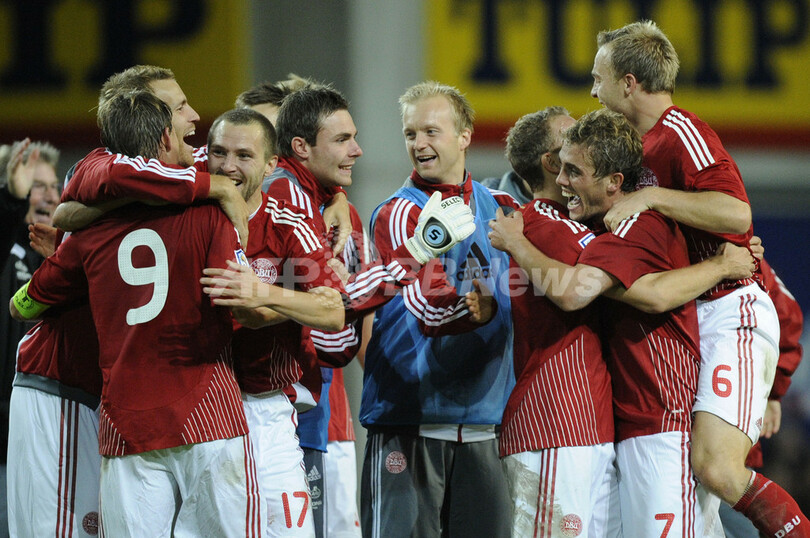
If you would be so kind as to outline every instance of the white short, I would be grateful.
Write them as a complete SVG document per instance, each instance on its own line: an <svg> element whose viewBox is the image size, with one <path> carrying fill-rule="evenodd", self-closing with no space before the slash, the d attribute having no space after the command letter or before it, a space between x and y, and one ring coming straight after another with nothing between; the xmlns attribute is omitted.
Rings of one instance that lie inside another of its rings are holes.
<svg viewBox="0 0 810 538"><path fill-rule="evenodd" d="M284 392L276 391L265 395L242 394L243 402L254 450L258 471L259 484L266 507L267 519L266 536L274 536L315 537L310 495L305 472L302 452L296 435L297 413Z"/></svg>
<svg viewBox="0 0 810 538"><path fill-rule="evenodd" d="M7 489L9 528L10 536L24 536L89 537L98 535L99 484L100 458L98 451L98 413L86 406L33 388L14 386L10 400L7 477Z"/></svg>
<svg viewBox="0 0 810 538"><path fill-rule="evenodd" d="M326 515L327 535L331 538L361 538L361 532L357 504L357 471L355 441L330 441L327 446L327 451L323 456L326 486Z"/></svg>
<svg viewBox="0 0 810 538"><path fill-rule="evenodd" d="M697 495L697 484L690 467L690 434L682 432L667 432L658 434L630 438L616 444L616 452L623 533L625 538L676 537L704 537L704 512Z"/></svg>
<svg viewBox="0 0 810 538"><path fill-rule="evenodd" d="M774 377L779 354L779 323L775 308L767 293L756 285L752 284L713 301L699 301L697 309L700 332L701 354L701 365L696 400L693 411L703 411L713 414L741 430L755 443L760 435L764 413Z"/></svg>
<svg viewBox="0 0 810 538"><path fill-rule="evenodd" d="M512 536L540 536L553 538L574 536L591 537L621 537L621 525L617 479L614 465L615 455L613 443L592 446L552 448L510 455L503 458L502 462L513 504L512 519Z"/></svg>
<svg viewBox="0 0 810 538"><path fill-rule="evenodd" d="M256 469L250 441L246 435L234 438L212 441L116 457L102 457L100 499L100 536L108 538L176 537L185 538L205 536L230 537L261 537L265 520L262 513L264 509L256 478Z"/></svg>

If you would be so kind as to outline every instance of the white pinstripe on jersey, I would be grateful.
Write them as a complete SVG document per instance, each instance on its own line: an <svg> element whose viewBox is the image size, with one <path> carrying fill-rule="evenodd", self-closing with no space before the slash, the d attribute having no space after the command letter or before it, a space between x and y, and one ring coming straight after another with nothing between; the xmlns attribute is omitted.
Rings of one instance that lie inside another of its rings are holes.
<svg viewBox="0 0 810 538"><path fill-rule="evenodd" d="M711 154L705 141L690 119L685 116L677 110L672 109L663 120L662 124L672 129L678 136L691 157L698 171L699 171L716 162Z"/></svg>
<svg viewBox="0 0 810 538"><path fill-rule="evenodd" d="M512 419L504 426L501 437L502 451L506 453L515 453L525 450L525 447L580 446L595 445L601 443L597 427L597 411L592 397L583 350L583 339L581 335L575 342L552 357L538 370L524 397L523 403Z"/></svg>
<svg viewBox="0 0 810 538"><path fill-rule="evenodd" d="M235 437L241 435L239 417L236 413L242 409L241 394L232 371L221 358L215 366L210 386L206 394L189 415L183 427L182 439L185 443L189 444Z"/></svg>
<svg viewBox="0 0 810 538"><path fill-rule="evenodd" d="M101 455L116 456L123 456L126 452L126 443L120 433L103 406L100 408L99 427L99 447Z"/></svg>
<svg viewBox="0 0 810 538"><path fill-rule="evenodd" d="M652 368L654 372L660 400L664 408L660 432L679 431L689 431L691 427L691 413L696 394L699 366L699 360L684 346L679 342L647 331L641 327L646 339Z"/></svg>

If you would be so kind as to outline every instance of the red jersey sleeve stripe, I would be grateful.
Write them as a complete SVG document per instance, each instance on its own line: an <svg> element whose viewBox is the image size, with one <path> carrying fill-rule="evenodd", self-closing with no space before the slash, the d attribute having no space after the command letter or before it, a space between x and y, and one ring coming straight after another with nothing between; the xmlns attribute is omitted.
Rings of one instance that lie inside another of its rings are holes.
<svg viewBox="0 0 810 538"><path fill-rule="evenodd" d="M413 203L404 199L395 199L394 206L389 223L389 233L391 240L393 250L404 244L408 237L407 223L410 212L412 208L417 206Z"/></svg>
<svg viewBox="0 0 810 538"><path fill-rule="evenodd" d="M327 352L335 352L342 351L357 344L359 340L357 333L353 325L338 333L326 333L316 330L312 330L310 334L316 349Z"/></svg>
<svg viewBox="0 0 810 538"><path fill-rule="evenodd" d="M120 164L128 166L139 172L151 172L161 176L174 178L194 182L196 179L196 168L190 167L181 169L168 167L156 159L152 159L146 160L142 157L131 158L117 153L114 159L114 164Z"/></svg>
<svg viewBox="0 0 810 538"><path fill-rule="evenodd" d="M624 219L613 233L615 235L619 237L624 238L630 230L634 223L638 220L640 213L637 213L625 219Z"/></svg>
<svg viewBox="0 0 810 538"><path fill-rule="evenodd" d="M692 123L690 119L675 111L671 111L662 123L664 125L673 129L681 140L689 153L698 171L699 171L715 162L704 140Z"/></svg>
<svg viewBox="0 0 810 538"><path fill-rule="evenodd" d="M469 311L464 297L460 297L456 304L448 307L440 308L436 308L429 304L423 295L419 283L415 283L404 288L403 293L404 302L407 309L427 326L440 326L466 315Z"/></svg>

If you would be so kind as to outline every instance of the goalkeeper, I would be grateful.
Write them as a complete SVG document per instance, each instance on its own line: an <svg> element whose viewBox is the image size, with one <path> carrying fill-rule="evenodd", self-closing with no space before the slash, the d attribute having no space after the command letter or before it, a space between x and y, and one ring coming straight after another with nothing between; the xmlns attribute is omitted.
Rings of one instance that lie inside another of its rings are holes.
<svg viewBox="0 0 810 538"><path fill-rule="evenodd" d="M383 258L404 245L419 262L436 252L444 231L429 217L440 198L448 211L463 204L475 214L474 232L438 259L428 261L418 274L418 280L377 311L366 358L360 421L369 430L361 484L361 515L363 536L509 536L510 503L498 454L496 429L514 382L507 344L511 339L511 318L507 282L508 258L489 245L487 224L500 206L517 207L510 195L496 195L472 179L464 164L472 133L473 110L457 89L428 81L408 89L400 100L406 149L414 168L407 182L374 212L371 226L374 241ZM486 325L474 322L465 303L465 292L482 289L494 314Z"/></svg>

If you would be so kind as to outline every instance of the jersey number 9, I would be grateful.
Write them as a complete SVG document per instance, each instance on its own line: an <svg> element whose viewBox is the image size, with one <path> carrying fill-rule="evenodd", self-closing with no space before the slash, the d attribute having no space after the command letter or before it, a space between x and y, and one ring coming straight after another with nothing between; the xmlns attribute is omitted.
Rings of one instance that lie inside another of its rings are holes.
<svg viewBox="0 0 810 538"><path fill-rule="evenodd" d="M160 236L154 231L150 229L139 229L128 234L121 243L118 250L118 266L121 277L128 285L135 286L153 285L152 297L145 305L127 310L126 321L129 326L148 322L157 317L165 305L169 286L168 257L165 246ZM153 252L155 260L154 266L140 267L134 267L132 263L132 253L139 245L148 248Z"/></svg>

